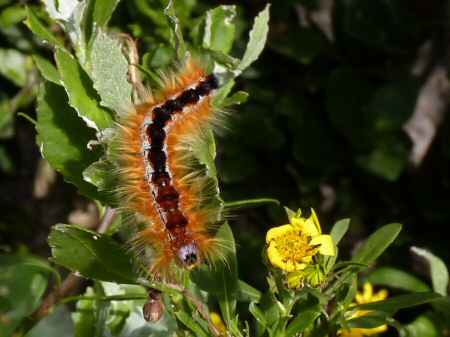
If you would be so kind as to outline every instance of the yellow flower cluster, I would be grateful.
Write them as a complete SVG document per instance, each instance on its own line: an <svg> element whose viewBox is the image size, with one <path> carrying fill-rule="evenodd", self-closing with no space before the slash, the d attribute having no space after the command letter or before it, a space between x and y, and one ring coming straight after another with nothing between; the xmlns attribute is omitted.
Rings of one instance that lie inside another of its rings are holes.
<svg viewBox="0 0 450 337"><path fill-rule="evenodd" d="M383 300L387 298L388 294L387 289L381 289L378 293L374 293L372 284L366 282L363 287L363 292L358 292L355 297L356 302L351 304L354 305L374 302ZM363 328L352 328L349 330L339 330L339 336L348 337L356 337L371 336L387 330L387 325L384 325L374 328L367 329ZM372 310L358 310L351 316L347 319L363 316Z"/></svg>
<svg viewBox="0 0 450 337"><path fill-rule="evenodd" d="M292 218L290 224L288 224L273 228L267 232L266 239L268 246L267 252L269 260L272 265L288 272L287 280L291 288L301 288L305 275L313 286L323 281L325 277L323 268L319 264L314 264L313 257L319 253L323 255L331 256L335 255L334 243L330 235L323 235L321 229L315 210L311 209L311 216L307 219L301 217L301 210L299 210L294 218Z"/></svg>

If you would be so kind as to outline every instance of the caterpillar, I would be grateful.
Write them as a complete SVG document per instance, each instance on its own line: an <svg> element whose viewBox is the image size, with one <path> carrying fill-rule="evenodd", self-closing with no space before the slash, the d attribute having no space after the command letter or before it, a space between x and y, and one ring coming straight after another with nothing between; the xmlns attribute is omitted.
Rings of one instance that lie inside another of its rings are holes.
<svg viewBox="0 0 450 337"><path fill-rule="evenodd" d="M214 74L206 74L199 60L189 56L173 70L161 75L160 89L156 91L144 102L136 107L126 116L119 120L115 129L117 148L117 172L120 178L119 194L122 200L122 210L133 216L133 221L141 225L131 243L143 251L150 246L152 253L150 271L163 277L170 276L175 266L187 269L195 268L204 262L213 262L217 259L224 259L224 243L211 234L211 226L221 218L221 205L212 206L203 202L208 198L210 180L204 170L193 169L198 161L192 146L204 141L209 129L217 130L223 123L224 112L211 104L211 97L215 89L219 87L218 77Z"/></svg>

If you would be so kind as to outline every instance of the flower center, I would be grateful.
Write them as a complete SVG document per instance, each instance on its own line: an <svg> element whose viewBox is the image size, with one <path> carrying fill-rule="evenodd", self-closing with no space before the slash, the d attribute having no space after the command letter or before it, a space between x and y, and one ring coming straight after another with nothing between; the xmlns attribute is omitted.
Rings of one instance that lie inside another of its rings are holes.
<svg viewBox="0 0 450 337"><path fill-rule="evenodd" d="M284 261L301 262L306 257L315 255L318 251L313 247L309 246L310 236L302 235L301 231L295 230L291 232L279 237L275 239L276 245L277 243L277 248Z"/></svg>

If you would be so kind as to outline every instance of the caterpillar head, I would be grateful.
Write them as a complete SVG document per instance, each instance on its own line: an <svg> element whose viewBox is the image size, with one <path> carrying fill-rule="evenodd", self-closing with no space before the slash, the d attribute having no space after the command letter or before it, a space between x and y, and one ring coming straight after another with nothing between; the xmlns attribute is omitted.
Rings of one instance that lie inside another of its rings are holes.
<svg viewBox="0 0 450 337"><path fill-rule="evenodd" d="M198 266L200 261L199 260L197 246L195 243L189 243L189 244L182 246L176 250L177 254L179 261L179 262L183 267L187 269L191 269L196 267Z"/></svg>

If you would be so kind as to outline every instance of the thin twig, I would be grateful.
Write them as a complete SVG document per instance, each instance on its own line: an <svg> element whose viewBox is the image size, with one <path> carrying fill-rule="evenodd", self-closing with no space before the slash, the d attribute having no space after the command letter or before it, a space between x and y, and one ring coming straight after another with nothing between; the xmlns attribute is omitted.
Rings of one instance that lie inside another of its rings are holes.
<svg viewBox="0 0 450 337"><path fill-rule="evenodd" d="M82 277L77 275L72 271L64 280L61 284L61 286L50 293L47 296L43 302L39 307L33 316L36 321L38 321L42 319L51 312L51 310L55 304L55 303L59 302L62 298L73 290L81 286L86 280Z"/></svg>
<svg viewBox="0 0 450 337"><path fill-rule="evenodd" d="M102 234L106 232L115 220L116 214L115 210L111 208L108 206L105 207L105 212L98 226L97 232L102 233Z"/></svg>
<svg viewBox="0 0 450 337"><path fill-rule="evenodd" d="M167 286L172 289L176 290L180 292L188 298L189 298L196 308L209 327L214 336L219 337L221 336L221 334L217 328L213 323L210 317L203 307L202 303L190 292L179 285L174 283L166 283Z"/></svg>

